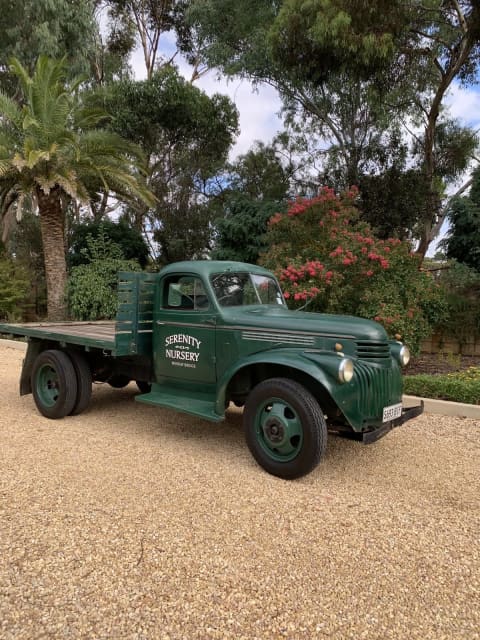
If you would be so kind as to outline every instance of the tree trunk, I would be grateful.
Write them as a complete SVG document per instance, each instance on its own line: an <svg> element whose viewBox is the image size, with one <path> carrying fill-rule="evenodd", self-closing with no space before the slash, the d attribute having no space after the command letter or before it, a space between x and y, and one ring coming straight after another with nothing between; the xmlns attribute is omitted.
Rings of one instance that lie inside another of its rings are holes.
<svg viewBox="0 0 480 640"><path fill-rule="evenodd" d="M60 188L54 187L47 196L40 188L37 188L37 195L40 218L40 223L43 247L47 290L47 307L48 321L60 321L65 319L66 313L66 298L65 300L67 276L64 237L64 214L62 206Z"/></svg>

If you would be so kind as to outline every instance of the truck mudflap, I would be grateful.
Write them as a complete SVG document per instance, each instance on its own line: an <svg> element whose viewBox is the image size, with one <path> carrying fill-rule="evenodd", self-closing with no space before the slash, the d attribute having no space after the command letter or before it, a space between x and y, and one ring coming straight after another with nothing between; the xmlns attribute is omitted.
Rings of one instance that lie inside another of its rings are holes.
<svg viewBox="0 0 480 640"><path fill-rule="evenodd" d="M420 405L403 410L401 416L389 422L375 430L363 433L361 441L365 444L370 444L375 442L386 435L395 428L400 426L409 420L414 418L422 414L424 410L424 402L422 400Z"/></svg>

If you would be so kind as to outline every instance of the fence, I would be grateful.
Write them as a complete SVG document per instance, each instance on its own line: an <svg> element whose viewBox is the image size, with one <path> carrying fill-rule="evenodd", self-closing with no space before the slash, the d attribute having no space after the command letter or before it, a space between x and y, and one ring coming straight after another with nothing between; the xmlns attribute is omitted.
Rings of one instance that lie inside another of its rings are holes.
<svg viewBox="0 0 480 640"><path fill-rule="evenodd" d="M480 356L480 337L473 337L475 336L466 337L461 343L454 337L439 333L435 333L431 338L424 340L421 344L421 352L433 354L439 353L460 354L468 356Z"/></svg>

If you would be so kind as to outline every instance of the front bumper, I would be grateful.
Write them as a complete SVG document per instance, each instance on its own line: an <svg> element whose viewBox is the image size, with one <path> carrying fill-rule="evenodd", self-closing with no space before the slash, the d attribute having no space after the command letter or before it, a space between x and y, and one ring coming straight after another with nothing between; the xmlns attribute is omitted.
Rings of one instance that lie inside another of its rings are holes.
<svg viewBox="0 0 480 640"><path fill-rule="evenodd" d="M374 431L366 432L362 433L362 442L365 444L370 444L375 442L389 433L393 429L403 424L407 421L416 417L422 414L424 410L424 402L421 400L421 404L407 409L404 409L401 416L383 425Z"/></svg>

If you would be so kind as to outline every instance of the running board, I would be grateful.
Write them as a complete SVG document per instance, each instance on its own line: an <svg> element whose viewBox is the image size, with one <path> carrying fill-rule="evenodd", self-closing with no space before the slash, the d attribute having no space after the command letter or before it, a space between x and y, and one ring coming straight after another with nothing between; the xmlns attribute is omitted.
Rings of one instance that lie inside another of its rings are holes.
<svg viewBox="0 0 480 640"><path fill-rule="evenodd" d="M188 399L185 395L185 391L180 389L175 388L162 385L158 385L157 389L153 389L150 393L135 396L136 401L141 403L168 408L211 421L220 422L224 420L224 415L219 415L215 410L215 400L210 396L206 394L194 393L189 392Z"/></svg>

